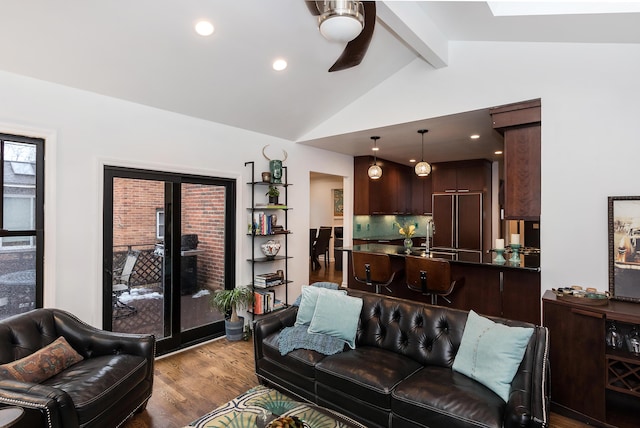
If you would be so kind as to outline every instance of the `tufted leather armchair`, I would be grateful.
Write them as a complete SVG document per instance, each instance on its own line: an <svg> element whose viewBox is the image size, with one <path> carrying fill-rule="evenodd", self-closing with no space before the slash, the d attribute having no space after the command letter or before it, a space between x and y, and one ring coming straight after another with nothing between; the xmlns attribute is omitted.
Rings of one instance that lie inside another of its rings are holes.
<svg viewBox="0 0 640 428"><path fill-rule="evenodd" d="M74 316L64 311L56 309L35 309L35 310L0 321L0 364L11 362L31 354L62 336L84 359L52 377L38 384L0 378L0 405L21 406L26 413L17 426L24 427L117 427L136 412L142 411L151 395L153 382L155 339L153 335L140 335L117 333L100 330L84 323Z"/></svg>
<svg viewBox="0 0 640 428"><path fill-rule="evenodd" d="M264 383L347 415L371 427L425 428L430 427L548 427L548 333L546 328L516 321L493 318L508 325L534 327L534 331L519 369L512 383L509 399L506 403L483 385L451 369L460 344L468 312L441 307L355 290L348 290L349 294L363 299L355 349L327 357L314 351L298 349L282 357L278 348L278 331L295 323L297 308L293 307L256 321L254 328L254 342L257 376Z"/></svg>

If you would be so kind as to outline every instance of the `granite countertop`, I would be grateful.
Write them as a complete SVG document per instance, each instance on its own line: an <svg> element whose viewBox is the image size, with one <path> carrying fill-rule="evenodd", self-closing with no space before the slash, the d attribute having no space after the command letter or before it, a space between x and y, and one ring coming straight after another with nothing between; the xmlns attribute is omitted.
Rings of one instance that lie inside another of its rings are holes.
<svg viewBox="0 0 640 428"><path fill-rule="evenodd" d="M426 257L433 257L425 251L425 248L417 247L413 247L408 254L406 250L403 246L380 244L371 244L354 245L351 247L342 247L336 248L336 250L351 251L360 251L387 254L397 257L404 257L408 255ZM503 263L496 263L491 261L483 262L462 261L458 260L451 260L452 264L478 265L497 268L521 269L540 272L540 255L534 255L530 256L520 255L520 263L507 262Z"/></svg>

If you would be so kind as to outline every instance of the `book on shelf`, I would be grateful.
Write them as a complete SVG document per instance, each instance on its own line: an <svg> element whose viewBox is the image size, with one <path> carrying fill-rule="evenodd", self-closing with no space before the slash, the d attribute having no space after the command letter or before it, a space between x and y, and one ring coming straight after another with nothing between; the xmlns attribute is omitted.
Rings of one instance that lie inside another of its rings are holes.
<svg viewBox="0 0 640 428"><path fill-rule="evenodd" d="M283 278L279 274L275 273L267 273L255 275L254 280L254 286L260 288L265 288L270 286L279 285L283 283Z"/></svg>
<svg viewBox="0 0 640 428"><path fill-rule="evenodd" d="M265 314L274 310L275 302L276 302L275 295L275 291L271 290L266 290L262 291L254 290L254 307L253 313L257 315Z"/></svg>

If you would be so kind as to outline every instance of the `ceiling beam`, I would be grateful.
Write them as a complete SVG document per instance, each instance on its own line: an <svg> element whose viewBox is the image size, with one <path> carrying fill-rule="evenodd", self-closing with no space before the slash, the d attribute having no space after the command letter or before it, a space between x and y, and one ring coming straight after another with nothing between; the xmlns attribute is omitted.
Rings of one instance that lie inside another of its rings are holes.
<svg viewBox="0 0 640 428"><path fill-rule="evenodd" d="M415 2L381 1L377 1L377 17L393 32L421 57L435 68L442 68L448 66L448 41L421 7Z"/></svg>

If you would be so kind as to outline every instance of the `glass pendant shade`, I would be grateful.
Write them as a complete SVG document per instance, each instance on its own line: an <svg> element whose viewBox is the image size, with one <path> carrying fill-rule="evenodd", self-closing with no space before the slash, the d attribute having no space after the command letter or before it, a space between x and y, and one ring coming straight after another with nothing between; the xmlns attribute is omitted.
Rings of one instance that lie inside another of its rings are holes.
<svg viewBox="0 0 640 428"><path fill-rule="evenodd" d="M422 161L418 163L417 163L414 168L416 175L422 177L427 176L430 174L431 170L431 166L428 162Z"/></svg>
<svg viewBox="0 0 640 428"><path fill-rule="evenodd" d="M421 161L415 165L414 170L417 176L424 177L429 175L431 171L431 165L427 162L424 161L424 134L429 131L426 129L421 129L417 131L422 135L422 154Z"/></svg>
<svg viewBox="0 0 640 428"><path fill-rule="evenodd" d="M372 179L379 179L382 175L382 171L381 167L376 164L369 166L368 172L368 176Z"/></svg>
<svg viewBox="0 0 640 428"><path fill-rule="evenodd" d="M369 178L374 180L379 179L382 175L382 169L381 167L377 165L377 160L375 154L378 149L377 148L377 140L381 138L378 136L372 136L371 139L372 139L374 143L373 147L374 155L374 164L369 167L368 170L368 174Z"/></svg>

